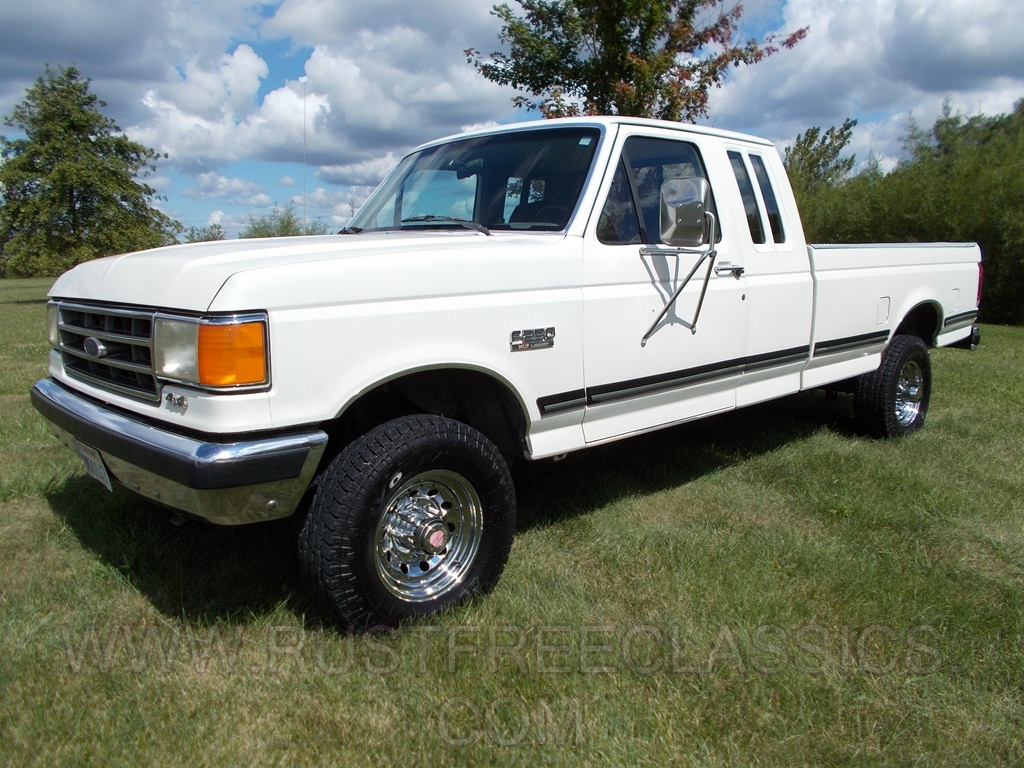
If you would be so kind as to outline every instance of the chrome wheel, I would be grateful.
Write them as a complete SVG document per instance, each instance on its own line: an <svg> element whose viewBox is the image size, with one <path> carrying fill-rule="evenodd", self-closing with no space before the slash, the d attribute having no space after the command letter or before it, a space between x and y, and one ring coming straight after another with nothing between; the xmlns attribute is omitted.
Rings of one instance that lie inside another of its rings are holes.
<svg viewBox="0 0 1024 768"><path fill-rule="evenodd" d="M857 377L855 389L855 407L859 431L878 437L897 438L912 434L923 427L930 400L931 382L931 364L927 345L921 338L906 334L896 334L883 354L878 370Z"/></svg>
<svg viewBox="0 0 1024 768"><path fill-rule="evenodd" d="M347 627L397 626L405 621L430 616L490 591L497 582L508 557L516 527L514 483L499 449L480 432L454 419L418 413L382 423L350 443L323 470L298 539L300 568L319 606Z"/></svg>
<svg viewBox="0 0 1024 768"><path fill-rule="evenodd" d="M897 420L901 426L906 427L912 424L916 420L921 409L925 387L923 371L920 364L912 359L907 361L901 371L897 384L895 398L895 412Z"/></svg>
<svg viewBox="0 0 1024 768"><path fill-rule="evenodd" d="M407 479L398 474L388 484L394 488L386 501L376 529L374 544L374 566L383 586L393 595L403 601L414 603L435 600L462 584L477 554L483 530L482 505L477 491L465 477L450 470L432 469Z"/></svg>

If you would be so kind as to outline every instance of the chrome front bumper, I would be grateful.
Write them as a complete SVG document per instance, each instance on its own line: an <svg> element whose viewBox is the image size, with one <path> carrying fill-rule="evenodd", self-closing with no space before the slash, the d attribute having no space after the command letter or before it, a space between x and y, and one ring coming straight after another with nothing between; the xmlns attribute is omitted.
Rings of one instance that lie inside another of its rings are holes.
<svg viewBox="0 0 1024 768"><path fill-rule="evenodd" d="M245 435L226 441L213 434L199 439L170 431L80 395L48 378L37 382L30 392L33 404L47 420L55 436L72 449L77 442L98 450L111 477L126 487L151 500L220 524L241 524L290 516L295 511L317 468L328 439L325 432L313 429L296 434Z"/></svg>

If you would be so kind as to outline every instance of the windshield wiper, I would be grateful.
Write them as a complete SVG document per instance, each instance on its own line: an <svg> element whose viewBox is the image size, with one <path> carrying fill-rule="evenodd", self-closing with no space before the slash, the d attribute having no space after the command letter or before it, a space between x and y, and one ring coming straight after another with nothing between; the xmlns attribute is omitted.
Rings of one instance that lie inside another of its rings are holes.
<svg viewBox="0 0 1024 768"><path fill-rule="evenodd" d="M491 236L489 229L479 223L455 217L430 215L425 215L407 218L401 220L401 224L412 223L429 223L433 222L450 223L480 232L488 236Z"/></svg>
<svg viewBox="0 0 1024 768"><path fill-rule="evenodd" d="M346 226L341 229L337 234L357 234L363 231L363 229L359 227L350 227Z"/></svg>

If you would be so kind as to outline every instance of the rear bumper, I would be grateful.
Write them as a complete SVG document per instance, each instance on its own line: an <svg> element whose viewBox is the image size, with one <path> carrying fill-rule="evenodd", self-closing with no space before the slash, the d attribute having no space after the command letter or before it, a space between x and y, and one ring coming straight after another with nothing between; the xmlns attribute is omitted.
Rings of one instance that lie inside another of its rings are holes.
<svg viewBox="0 0 1024 768"><path fill-rule="evenodd" d="M110 475L119 483L155 502L222 524L239 524L290 516L294 511L314 475L327 442L327 434L314 428L295 434L250 434L228 439L215 435L189 436L172 432L80 395L48 378L35 383L30 394L34 406L46 418L54 434L70 448L77 441L98 450Z"/></svg>

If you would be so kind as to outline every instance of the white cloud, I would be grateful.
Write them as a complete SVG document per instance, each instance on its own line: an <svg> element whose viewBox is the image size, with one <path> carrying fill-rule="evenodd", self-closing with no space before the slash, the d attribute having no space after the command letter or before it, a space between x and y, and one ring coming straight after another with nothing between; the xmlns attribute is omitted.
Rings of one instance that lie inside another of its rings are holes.
<svg viewBox="0 0 1024 768"><path fill-rule="evenodd" d="M389 152L382 157L372 159L344 165L330 166L324 166L319 169L317 177L324 181L335 184L358 186L369 186L373 187L380 183L398 162L400 158Z"/></svg>
<svg viewBox="0 0 1024 768"><path fill-rule="evenodd" d="M277 180L277 185L283 187L293 187L297 184L294 179L287 175L286 175Z"/></svg>
<svg viewBox="0 0 1024 768"><path fill-rule="evenodd" d="M212 173L201 173L196 178L196 186L183 190L182 195L192 198L202 200L224 199L234 203L260 207L265 207L271 204L271 199L265 193L264 189L261 185L238 178L229 178Z"/></svg>
<svg viewBox="0 0 1024 768"><path fill-rule="evenodd" d="M226 222L236 215L230 207L269 205L264 187L223 174L229 164L307 160L326 196L306 201L323 217L345 217L412 145L440 136L531 115L511 110L512 91L488 82L466 63L462 50L473 46L487 53L499 47L500 21L490 13L493 3L476 0L376 0L367 4L336 0L279 0L264 4L245 0L0 0L0 109L6 116L46 63L76 63L130 137L171 156L167 164L194 180L183 194L193 201L216 201ZM837 125L849 115L861 118L850 147L863 161L872 150L892 164L910 113L929 126L948 96L954 107L971 114L1007 112L1024 93L1024 9L1020 0L746 0L739 39L809 26L805 41L754 66L730 70L724 88L712 92L708 123L767 136L781 145L813 125ZM149 183L173 196L170 185L155 177ZM177 204L201 221L195 203ZM261 174L269 184L281 172Z"/></svg>
<svg viewBox="0 0 1024 768"><path fill-rule="evenodd" d="M268 75L269 69L265 61L256 54L249 45L238 45L232 54L224 54L214 67L205 67L196 57L188 62L179 81L160 89L161 93L176 104L183 112L212 119L225 115L243 115L255 108L255 99L262 79Z"/></svg>
<svg viewBox="0 0 1024 768"><path fill-rule="evenodd" d="M725 127L757 133L787 144L810 126L839 125L847 116L861 119L850 146L862 159L874 150L889 167L900 153L900 140L911 114L926 127L940 114L943 101L949 97L954 108L973 114L983 111L992 114L1008 111L1024 93L1024 37L1018 33L1024 26L1024 4L1002 0L833 0L787 0L781 32L809 26L809 36L790 51L783 51L757 65L732 71L723 89L711 93L709 122Z"/></svg>
<svg viewBox="0 0 1024 768"><path fill-rule="evenodd" d="M165 195L173 189L173 181L168 177L161 174L157 174L143 179L143 181L155 190L159 195Z"/></svg>
<svg viewBox="0 0 1024 768"><path fill-rule="evenodd" d="M461 126L460 131L465 132L495 128L501 124L493 120L489 120L483 122Z"/></svg>

